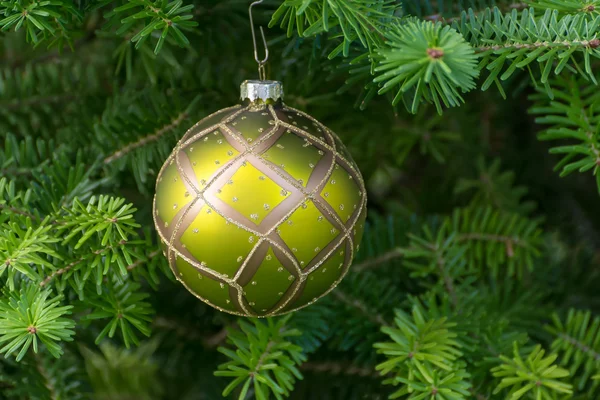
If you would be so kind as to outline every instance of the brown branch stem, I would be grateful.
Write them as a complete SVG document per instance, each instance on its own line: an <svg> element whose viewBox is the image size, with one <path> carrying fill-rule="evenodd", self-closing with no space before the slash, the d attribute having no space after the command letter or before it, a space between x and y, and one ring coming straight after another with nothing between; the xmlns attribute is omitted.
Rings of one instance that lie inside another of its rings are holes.
<svg viewBox="0 0 600 400"><path fill-rule="evenodd" d="M374 267L391 260L402 257L405 253L405 249L397 247L385 253L380 256L367 260L353 266L352 271L358 272Z"/></svg>
<svg viewBox="0 0 600 400"><path fill-rule="evenodd" d="M352 299L347 295L342 292L339 288L337 288L331 292L337 299L343 303L352 307L358 310L369 320L374 323L378 325L385 326L389 326L389 323L379 314L370 310L364 303L357 299Z"/></svg>
<svg viewBox="0 0 600 400"><path fill-rule="evenodd" d="M121 158L132 151L143 146L147 144L155 141L162 137L165 134L178 126L187 118L188 114L184 112L180 114L173 120L169 124L165 125L152 134L144 137L135 142L129 144L104 159L104 164L108 164L116 160Z"/></svg>

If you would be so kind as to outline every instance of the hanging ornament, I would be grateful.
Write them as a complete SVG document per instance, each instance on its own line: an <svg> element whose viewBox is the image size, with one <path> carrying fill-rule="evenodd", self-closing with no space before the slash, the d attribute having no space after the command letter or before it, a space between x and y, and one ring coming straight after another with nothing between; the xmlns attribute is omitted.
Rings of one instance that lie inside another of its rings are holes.
<svg viewBox="0 0 600 400"><path fill-rule="evenodd" d="M222 311L243 316L271 316L286 313L311 304L334 288L347 272L361 240L366 216L366 192L359 170L341 141L334 133L307 114L282 103L283 89L281 82L264 80L264 66L269 54L259 61L254 40L260 79L241 83L241 104L221 110L203 119L185 133L159 172L153 206L154 221L171 268L179 281L192 293L206 303Z"/></svg>

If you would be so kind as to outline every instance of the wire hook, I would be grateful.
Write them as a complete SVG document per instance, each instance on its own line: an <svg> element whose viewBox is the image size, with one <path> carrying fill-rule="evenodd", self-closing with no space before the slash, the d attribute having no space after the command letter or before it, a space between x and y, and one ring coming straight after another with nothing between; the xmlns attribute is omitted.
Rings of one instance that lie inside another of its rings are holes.
<svg viewBox="0 0 600 400"><path fill-rule="evenodd" d="M249 16L254 49L254 53L255 61L258 63L259 77L262 80L266 79L266 74L264 66L268 60L269 54L268 48L262 25L259 27L261 34L262 39L265 50L265 57L261 60L259 59L257 45L255 30L253 21L252 12L252 7L259 4L265 0L256 0L250 4L248 12L249 12Z"/></svg>

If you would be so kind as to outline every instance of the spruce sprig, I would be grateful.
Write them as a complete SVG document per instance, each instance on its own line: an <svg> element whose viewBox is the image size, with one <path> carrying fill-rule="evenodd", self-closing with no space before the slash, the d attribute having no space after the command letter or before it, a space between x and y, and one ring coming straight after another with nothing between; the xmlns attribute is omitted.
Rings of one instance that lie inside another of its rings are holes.
<svg viewBox="0 0 600 400"><path fill-rule="evenodd" d="M71 313L72 306L60 306L62 296L51 297L51 290L41 290L32 284L19 291L5 292L5 297L0 299L0 345L3 345L0 352L6 356L15 355L18 362L26 355L31 346L36 354L39 350L39 341L56 359L64 353L59 342L72 340L74 333L73 329L75 325L73 320L64 316Z"/></svg>

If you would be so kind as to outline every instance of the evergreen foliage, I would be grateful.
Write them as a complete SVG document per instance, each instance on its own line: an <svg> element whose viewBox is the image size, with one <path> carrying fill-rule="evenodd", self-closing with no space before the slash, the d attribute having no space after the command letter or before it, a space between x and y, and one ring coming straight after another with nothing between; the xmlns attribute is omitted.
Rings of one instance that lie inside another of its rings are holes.
<svg viewBox="0 0 600 400"><path fill-rule="evenodd" d="M13 399L365 399L479 399L592 400L600 398L600 214L597 207L600 183L600 0L405 0L268 0L254 7L255 25L266 26L270 57L266 75L284 82L287 103L310 113L341 136L362 171L369 194L369 213L364 237L349 273L335 290L312 306L279 318L238 319L204 305L175 282L155 235L151 213L155 179L160 167L186 129L205 116L236 102L240 81L256 77L246 1L234 0L8 0L0 2L0 347L0 398Z"/></svg>

